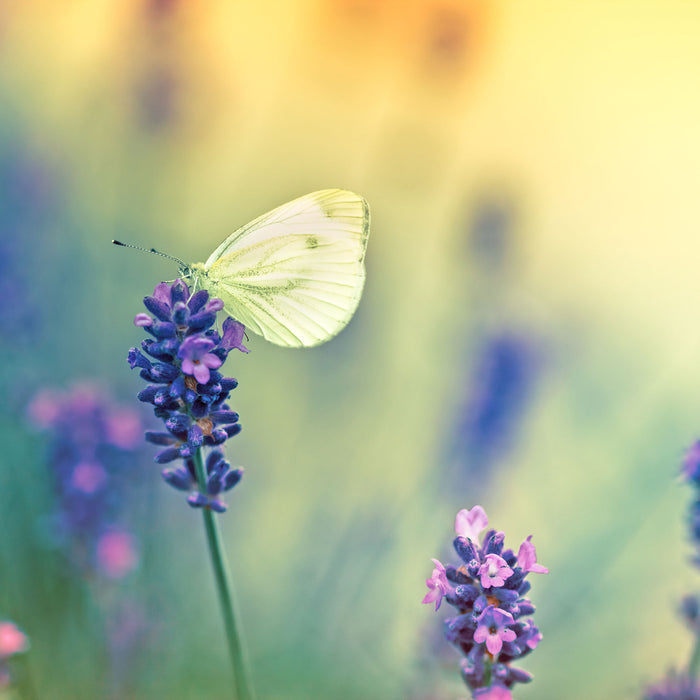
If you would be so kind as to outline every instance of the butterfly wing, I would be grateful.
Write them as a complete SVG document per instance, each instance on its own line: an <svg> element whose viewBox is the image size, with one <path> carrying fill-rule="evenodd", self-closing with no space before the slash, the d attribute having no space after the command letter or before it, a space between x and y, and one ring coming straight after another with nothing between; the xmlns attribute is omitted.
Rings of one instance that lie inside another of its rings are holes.
<svg viewBox="0 0 700 700"><path fill-rule="evenodd" d="M365 279L364 259L369 229L369 210L366 200L352 192L335 189L311 193L277 208L237 230L217 248L204 265L209 292L223 299L226 311L250 329L276 344L289 347L313 346L329 340L345 327L358 305Z"/></svg>

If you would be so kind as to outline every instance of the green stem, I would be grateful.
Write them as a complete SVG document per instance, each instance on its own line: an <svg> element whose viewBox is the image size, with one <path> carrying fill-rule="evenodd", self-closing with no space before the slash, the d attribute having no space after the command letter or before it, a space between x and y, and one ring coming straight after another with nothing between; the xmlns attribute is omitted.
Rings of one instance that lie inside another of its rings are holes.
<svg viewBox="0 0 700 700"><path fill-rule="evenodd" d="M696 681L700 667L700 632L699 630L696 636L695 643L688 667L688 676L692 679Z"/></svg>
<svg viewBox="0 0 700 700"><path fill-rule="evenodd" d="M250 678L249 668L243 636L235 619L240 619L233 585L228 573L229 569L222 546L219 528L213 511L208 508L203 508L204 523L221 607L233 671L237 700L255 700L255 695ZM206 475L200 447L193 456L199 489L202 493L206 493Z"/></svg>

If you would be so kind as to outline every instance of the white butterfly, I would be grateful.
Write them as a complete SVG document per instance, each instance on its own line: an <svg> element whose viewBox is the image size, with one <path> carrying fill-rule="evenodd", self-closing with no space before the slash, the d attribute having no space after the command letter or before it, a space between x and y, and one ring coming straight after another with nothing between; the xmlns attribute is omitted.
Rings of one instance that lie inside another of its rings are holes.
<svg viewBox="0 0 700 700"><path fill-rule="evenodd" d="M184 280L223 300L225 311L252 331L276 344L288 347L315 346L332 338L346 326L358 306L365 280L364 260L369 230L369 207L364 198L348 190L328 189L308 194L274 209L235 231L213 252L205 263L185 264L179 271Z"/></svg>

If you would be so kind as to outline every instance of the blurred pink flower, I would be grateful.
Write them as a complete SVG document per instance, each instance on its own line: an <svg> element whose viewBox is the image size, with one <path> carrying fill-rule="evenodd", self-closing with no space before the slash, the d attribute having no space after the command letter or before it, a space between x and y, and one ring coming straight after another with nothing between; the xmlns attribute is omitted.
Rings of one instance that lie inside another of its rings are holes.
<svg viewBox="0 0 700 700"><path fill-rule="evenodd" d="M105 576L115 579L122 578L137 568L139 561L138 544L134 536L124 531L113 530L100 536L97 545L97 567Z"/></svg>
<svg viewBox="0 0 700 700"><path fill-rule="evenodd" d="M71 485L76 489L86 494L94 494L107 482L107 475L103 466L97 462L87 461L82 461L75 466L71 478Z"/></svg>
<svg viewBox="0 0 700 700"><path fill-rule="evenodd" d="M0 659L4 659L15 654L27 651L29 648L29 642L28 638L12 621L0 621Z"/></svg>
<svg viewBox="0 0 700 700"><path fill-rule="evenodd" d="M143 437L143 428L137 414L133 410L124 408L118 408L111 411L106 417L106 434L107 440L117 447L127 450L134 449L140 444Z"/></svg>

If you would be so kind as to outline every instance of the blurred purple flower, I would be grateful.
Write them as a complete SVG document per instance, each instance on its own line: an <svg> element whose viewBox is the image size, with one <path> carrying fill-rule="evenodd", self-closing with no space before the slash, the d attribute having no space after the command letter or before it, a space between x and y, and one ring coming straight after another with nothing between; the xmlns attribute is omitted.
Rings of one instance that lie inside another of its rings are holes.
<svg viewBox="0 0 700 700"><path fill-rule="evenodd" d="M504 331L486 339L477 353L473 375L466 392L468 397L466 405L462 412L462 421L458 424L455 448L458 459L466 463L467 472L476 476L488 470L492 464L505 454L515 441L521 417L532 396L540 364L539 357L532 342L513 332Z"/></svg>
<svg viewBox="0 0 700 700"><path fill-rule="evenodd" d="M673 672L668 673L668 677L658 684L647 688L644 693L643 700L700 700L700 686L695 679L691 678L684 674Z"/></svg>
<svg viewBox="0 0 700 700"><path fill-rule="evenodd" d="M128 355L129 366L140 369L140 376L150 384L138 394L138 399L154 405L154 414L163 421L167 432L148 431L145 436L147 441L163 447L153 459L163 465L183 458L182 466L166 469L161 473L165 481L175 488L191 492L187 502L193 507L205 507L221 513L227 507L219 496L237 484L243 473L241 469L232 469L219 450L213 450L206 460L203 489L199 489L194 459L199 448L219 446L240 432L239 416L226 403L232 390L238 385L235 379L223 377L218 371L232 349L248 352L242 344L245 329L242 324L228 317L224 322L221 335L212 328L224 303L219 299L210 299L205 289L190 295L189 288L180 279L172 283L159 283L151 296L145 297L144 304L151 315L140 313L134 319L135 325L148 331L154 338L142 341L142 351L132 347Z"/></svg>
<svg viewBox="0 0 700 700"><path fill-rule="evenodd" d="M683 458L681 472L686 480L695 482L696 484L700 484L700 441L697 441L686 450Z"/></svg>
<svg viewBox="0 0 700 700"><path fill-rule="evenodd" d="M697 441L687 449L684 455L681 466L681 476L695 488L694 496L689 515L689 523L691 536L691 540L696 549L696 551L693 561L696 566L700 567L700 441Z"/></svg>
<svg viewBox="0 0 700 700"><path fill-rule="evenodd" d="M41 326L41 300L36 289L37 245L44 242L40 239L53 219L52 212L55 199L54 184L46 164L40 158L13 145L0 144L0 299L0 319L5 335L12 334L14 343L33 336Z"/></svg>
<svg viewBox="0 0 700 700"><path fill-rule="evenodd" d="M504 550L504 533L489 529L479 545L478 534L489 522L481 505L460 511L455 520L456 537L452 545L463 563L458 567L450 566L445 567L436 560L432 577L426 581L429 591L423 600L425 604L444 599L457 610L458 616L445 620L445 637L465 655L462 664L462 677L476 698L509 698L513 684L531 681L531 675L510 665L514 660L522 658L536 648L542 636L530 617L536 609L526 595L530 591L529 573L546 573L546 569L536 564L535 551L529 537L521 544L519 557L510 549Z"/></svg>
<svg viewBox="0 0 700 700"><path fill-rule="evenodd" d="M49 390L39 391L28 406L27 413L35 429L49 433L49 464L56 501L54 511L48 518L48 533L55 544L64 549L76 567L85 572L94 572L113 578L126 575L138 565L137 542L122 523L128 490L135 471L134 458L136 448L140 445L142 426L135 412L115 403L94 385L79 383L65 393ZM116 565L106 546L117 532L131 543L131 558L121 556L121 564Z"/></svg>

